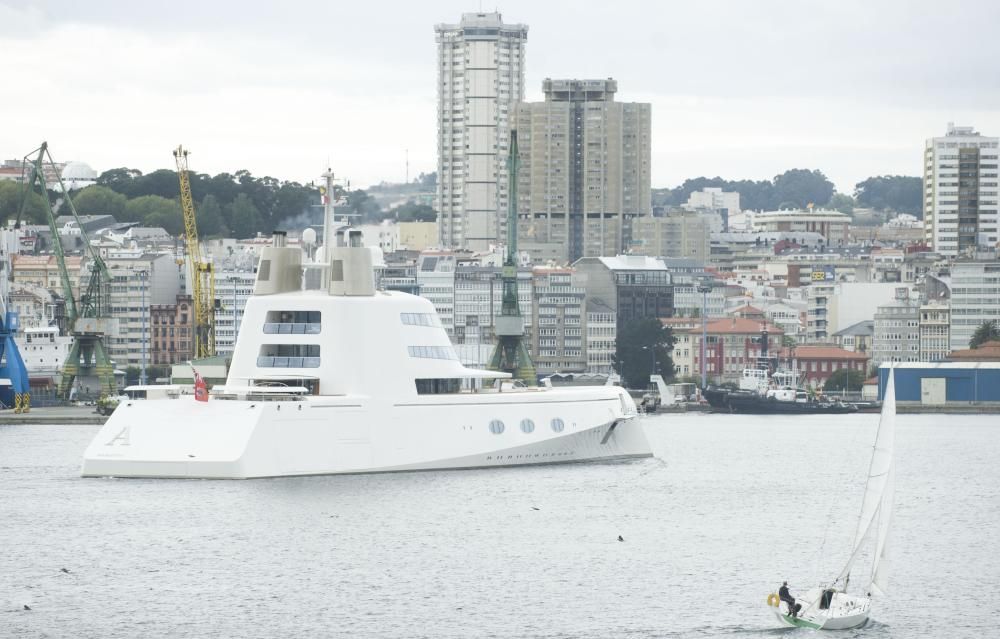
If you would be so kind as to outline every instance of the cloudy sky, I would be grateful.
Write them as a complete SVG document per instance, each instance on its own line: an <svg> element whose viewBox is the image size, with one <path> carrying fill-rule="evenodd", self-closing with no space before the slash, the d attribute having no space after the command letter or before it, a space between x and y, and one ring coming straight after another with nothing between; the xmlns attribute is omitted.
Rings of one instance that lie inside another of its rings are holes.
<svg viewBox="0 0 1000 639"><path fill-rule="evenodd" d="M0 98L0 156L20 157L47 139L57 160L84 160L99 171L123 165L149 171L172 166L171 149L181 142L192 150L192 169L210 173L243 169L283 179L309 181L329 165L357 186L404 177L408 149L411 175L436 170L434 23L457 21L463 11L500 9L506 21L529 24L526 86L529 100L540 100L543 77L617 78L620 99L653 104L653 186L671 186L698 175L766 179L788 168L821 168L845 193L867 175L919 174L923 139L943 133L948 121L976 126L984 134L1000 135L1000 1L803 0L615 2L512 0L499 5L478 2L342 1L229 2L221 1L0 0L0 59L4 61Z"/></svg>

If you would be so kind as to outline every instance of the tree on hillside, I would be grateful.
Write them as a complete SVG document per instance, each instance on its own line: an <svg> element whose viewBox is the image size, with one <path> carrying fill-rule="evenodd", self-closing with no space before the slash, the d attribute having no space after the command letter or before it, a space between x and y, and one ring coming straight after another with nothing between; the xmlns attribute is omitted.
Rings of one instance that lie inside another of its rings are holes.
<svg viewBox="0 0 1000 639"><path fill-rule="evenodd" d="M774 178L774 197L780 204L792 204L798 208L804 208L810 204L814 204L817 208L830 201L834 191L833 185L820 170L792 169Z"/></svg>
<svg viewBox="0 0 1000 639"><path fill-rule="evenodd" d="M984 343L990 341L1000 340L1000 326L995 319L983 323L976 329L969 343L969 348L976 349Z"/></svg>
<svg viewBox="0 0 1000 639"><path fill-rule="evenodd" d="M855 204L855 200L850 196L839 193L834 193L834 194L824 208L832 209L848 215L852 215Z"/></svg>
<svg viewBox="0 0 1000 639"><path fill-rule="evenodd" d="M865 380L864 371L849 369L838 369L832 373L824 385L824 391L828 392L839 391L857 392L862 390L863 384Z"/></svg>
<svg viewBox="0 0 1000 639"><path fill-rule="evenodd" d="M248 195L240 193L233 201L224 208L224 214L228 227L236 239L244 239L254 237L259 228L260 214L255 204Z"/></svg>
<svg viewBox="0 0 1000 639"><path fill-rule="evenodd" d="M81 190L72 196L73 203L79 215L112 215L117 220L121 221L127 202L127 198L108 187L99 185L91 185Z"/></svg>
<svg viewBox="0 0 1000 639"><path fill-rule="evenodd" d="M675 340L670 329L666 327L656 318L642 318L623 323L618 332L615 353L612 364L616 372L621 375L626 386L630 388L644 388L648 385L650 374L660 374L666 379L672 378L674 374L672 351Z"/></svg>
<svg viewBox="0 0 1000 639"><path fill-rule="evenodd" d="M228 231L225 225L222 207L214 195L207 195L196 208L196 221L198 233L200 239L227 235Z"/></svg>
<svg viewBox="0 0 1000 639"><path fill-rule="evenodd" d="M121 167L104 171L96 180L97 185L105 186L129 198L143 194L134 192L135 180L142 176L142 172L137 170L124 167Z"/></svg>
<svg viewBox="0 0 1000 639"><path fill-rule="evenodd" d="M179 202L156 195L147 195L134 198L127 201L120 221L127 222L138 222L146 226L163 226L162 221L171 219L175 214L180 221L180 207ZM149 224L148 219L152 219L156 224Z"/></svg>
<svg viewBox="0 0 1000 639"><path fill-rule="evenodd" d="M21 202L23 186L13 181L0 180L0 214L5 224L8 219L12 219L17 215ZM47 206L41 193L33 191L28 194L22 222L30 224L47 224Z"/></svg>
<svg viewBox="0 0 1000 639"><path fill-rule="evenodd" d="M434 222L437 218L437 214L433 207L426 205L420 204L410 201L398 207L391 212L390 216L394 217L398 222Z"/></svg>
<svg viewBox="0 0 1000 639"><path fill-rule="evenodd" d="M906 176L875 176L858 183L855 187L855 197L859 206L874 208L878 210L890 210L922 217L923 191L921 178Z"/></svg>

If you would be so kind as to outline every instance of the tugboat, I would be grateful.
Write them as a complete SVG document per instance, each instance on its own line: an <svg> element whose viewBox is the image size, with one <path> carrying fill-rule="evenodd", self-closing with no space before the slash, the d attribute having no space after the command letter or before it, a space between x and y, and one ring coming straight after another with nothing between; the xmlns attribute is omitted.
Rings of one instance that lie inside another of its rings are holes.
<svg viewBox="0 0 1000 639"><path fill-rule="evenodd" d="M838 414L858 412L857 406L835 400L820 399L810 395L807 391L797 386L797 372L791 368L779 368L777 358L768 354L768 334L766 328L761 332L761 351L754 367L743 370L738 390L710 386L703 391L703 396L716 411L749 414Z"/></svg>

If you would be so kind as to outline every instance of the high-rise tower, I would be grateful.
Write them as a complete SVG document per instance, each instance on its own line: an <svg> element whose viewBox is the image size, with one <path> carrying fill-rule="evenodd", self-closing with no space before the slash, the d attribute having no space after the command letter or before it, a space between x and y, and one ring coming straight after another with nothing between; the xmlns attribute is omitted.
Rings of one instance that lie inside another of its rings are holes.
<svg viewBox="0 0 1000 639"><path fill-rule="evenodd" d="M997 246L999 214L998 197L998 138L982 136L971 127L957 127L949 123L946 136L931 138L926 141L924 164L924 216L925 240L934 250L942 254L952 256L971 248Z"/></svg>
<svg viewBox="0 0 1000 639"><path fill-rule="evenodd" d="M516 123L524 153L524 166L519 183L522 247L537 261L571 262L583 256L614 256L630 248L632 220L651 213L650 167L651 151L651 104L616 102L617 82L610 78L597 80L544 80L545 102L518 104Z"/></svg>
<svg viewBox="0 0 1000 639"><path fill-rule="evenodd" d="M499 13L463 13L460 24L440 24L435 26L438 49L438 169L437 201L439 242L444 247L486 249L489 245L502 242L506 232L507 188L506 157L508 153L510 123L516 105L524 99L524 52L528 26L521 24L504 24Z"/></svg>

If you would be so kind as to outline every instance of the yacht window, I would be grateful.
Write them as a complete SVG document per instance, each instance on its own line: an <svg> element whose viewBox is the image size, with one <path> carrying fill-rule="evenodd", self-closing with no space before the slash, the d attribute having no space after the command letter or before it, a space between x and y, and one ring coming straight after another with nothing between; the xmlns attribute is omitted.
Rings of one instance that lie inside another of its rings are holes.
<svg viewBox="0 0 1000 639"><path fill-rule="evenodd" d="M560 418L555 418L551 420L551 427L554 432L562 432L565 426L564 421Z"/></svg>
<svg viewBox="0 0 1000 639"><path fill-rule="evenodd" d="M261 346L257 360L257 367L276 368L318 368L320 364L320 346L316 344L266 344Z"/></svg>
<svg viewBox="0 0 1000 639"><path fill-rule="evenodd" d="M436 313L400 313L401 320L404 325L422 326L429 327L441 327L442 325L439 318Z"/></svg>
<svg viewBox="0 0 1000 639"><path fill-rule="evenodd" d="M503 433L505 429L504 423L500 420L495 419L489 422L489 430L494 434L498 435Z"/></svg>
<svg viewBox="0 0 1000 639"><path fill-rule="evenodd" d="M462 384L462 380L458 378L426 378L415 380L416 388L418 394L452 394L461 392Z"/></svg>
<svg viewBox="0 0 1000 639"><path fill-rule="evenodd" d="M522 431L526 434L530 434L534 431L535 427L533 420L527 418L520 421L520 427Z"/></svg>
<svg viewBox="0 0 1000 639"><path fill-rule="evenodd" d="M266 317L263 332L267 334L319 334L321 330L321 311L282 311L269 311Z"/></svg>
<svg viewBox="0 0 1000 639"><path fill-rule="evenodd" d="M408 352L411 357L420 358L451 360L458 360L457 354L451 346L408 346Z"/></svg>

